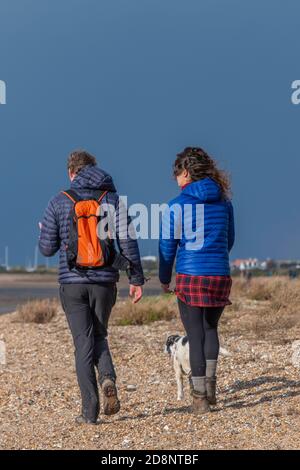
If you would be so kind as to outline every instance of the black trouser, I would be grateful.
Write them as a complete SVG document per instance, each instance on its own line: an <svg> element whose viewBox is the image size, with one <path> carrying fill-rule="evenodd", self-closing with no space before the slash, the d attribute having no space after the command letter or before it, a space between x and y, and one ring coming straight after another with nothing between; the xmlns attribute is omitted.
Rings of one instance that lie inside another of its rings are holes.
<svg viewBox="0 0 300 470"><path fill-rule="evenodd" d="M182 322L186 331L189 342L191 371L193 377L202 377L206 375L206 360L217 360L219 352L218 322L225 307L197 307L188 305L178 299L179 308Z"/></svg>
<svg viewBox="0 0 300 470"><path fill-rule="evenodd" d="M117 289L115 284L107 283L101 284L64 284L60 286L60 295L61 301L73 338L75 349L75 359L77 376L82 398L82 412L85 417L91 420L97 419L99 412L99 395L95 371L95 367L98 369L100 385L107 376L115 381L116 376L107 340L107 332L108 322L112 308L116 300Z"/></svg>

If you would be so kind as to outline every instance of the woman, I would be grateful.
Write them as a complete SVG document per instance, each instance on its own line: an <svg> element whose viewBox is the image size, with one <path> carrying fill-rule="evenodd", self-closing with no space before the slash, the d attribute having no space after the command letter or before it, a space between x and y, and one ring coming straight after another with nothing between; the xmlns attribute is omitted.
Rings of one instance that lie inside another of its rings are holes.
<svg viewBox="0 0 300 470"><path fill-rule="evenodd" d="M174 166L174 174L182 193L169 203L168 217L164 214L160 239L160 264L159 277L164 292L170 292L170 286L173 264L176 256L176 291L181 319L187 334L189 342L192 383L193 411L200 414L210 410L209 404L216 404L216 373L219 350L218 323L225 306L230 304L229 298L232 282L230 275L229 254L234 242L234 223L233 208L229 199L230 187L229 180L225 173L217 168L215 161L203 149L187 147L182 153L178 154Z"/></svg>

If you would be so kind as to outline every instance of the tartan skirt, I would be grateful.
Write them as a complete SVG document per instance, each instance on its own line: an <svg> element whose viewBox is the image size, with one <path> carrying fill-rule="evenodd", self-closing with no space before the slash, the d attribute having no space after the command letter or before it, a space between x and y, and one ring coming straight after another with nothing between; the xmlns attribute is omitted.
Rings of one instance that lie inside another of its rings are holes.
<svg viewBox="0 0 300 470"><path fill-rule="evenodd" d="M232 284L232 280L230 276L196 276L177 273L176 278L176 282L175 293L179 299L190 306L207 307L219 307L228 305L232 305L229 299Z"/></svg>

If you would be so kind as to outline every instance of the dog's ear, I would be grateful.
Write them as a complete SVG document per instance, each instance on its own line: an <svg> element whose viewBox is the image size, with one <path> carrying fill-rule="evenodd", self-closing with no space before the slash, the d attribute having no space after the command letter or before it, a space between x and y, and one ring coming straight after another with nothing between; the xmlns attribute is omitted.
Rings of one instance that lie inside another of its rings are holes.
<svg viewBox="0 0 300 470"><path fill-rule="evenodd" d="M173 345L173 335L170 335L166 338L166 342L165 343L168 348L172 343Z"/></svg>
<svg viewBox="0 0 300 470"><path fill-rule="evenodd" d="M185 346L188 342L188 337L186 336L184 336L182 340L182 346Z"/></svg>
<svg viewBox="0 0 300 470"><path fill-rule="evenodd" d="M174 344L178 342L181 337L181 336L177 334L175 336L174 334L169 336L168 337L166 341L166 345L169 347Z"/></svg>
<svg viewBox="0 0 300 470"><path fill-rule="evenodd" d="M172 336L168 336L166 339L165 343L164 350L167 354L171 355L171 350L172 340Z"/></svg>
<svg viewBox="0 0 300 470"><path fill-rule="evenodd" d="M169 335L165 343L165 351L169 353L167 354L171 354L171 347L174 345L177 340L177 335Z"/></svg>

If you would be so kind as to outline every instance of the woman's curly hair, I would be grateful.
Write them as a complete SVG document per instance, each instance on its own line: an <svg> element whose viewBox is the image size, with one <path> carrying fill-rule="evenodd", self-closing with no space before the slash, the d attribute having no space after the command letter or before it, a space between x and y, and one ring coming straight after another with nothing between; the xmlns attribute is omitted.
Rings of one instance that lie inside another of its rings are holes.
<svg viewBox="0 0 300 470"><path fill-rule="evenodd" d="M217 168L216 162L200 147L186 147L182 152L178 154L173 167L173 173L175 177L181 174L184 170L188 171L193 182L208 177L215 181L220 187L224 198L227 199L231 197L230 180L228 174L224 171Z"/></svg>

